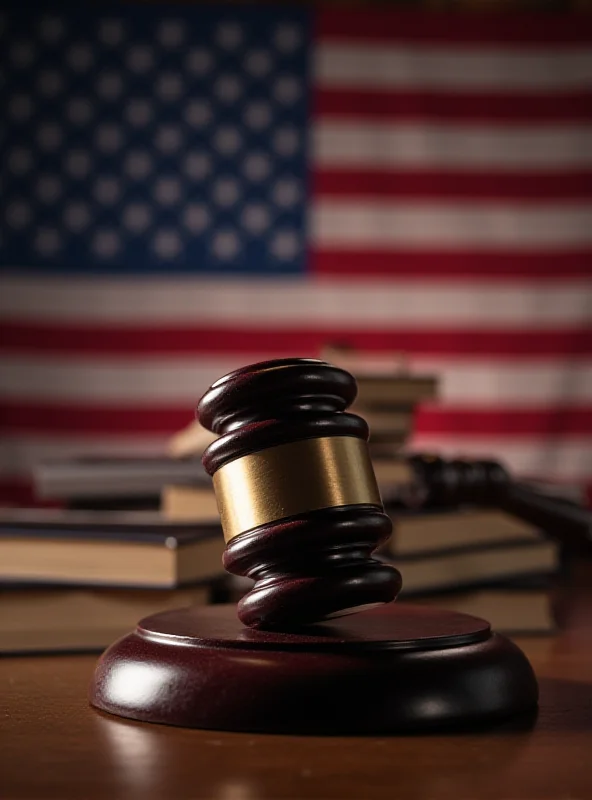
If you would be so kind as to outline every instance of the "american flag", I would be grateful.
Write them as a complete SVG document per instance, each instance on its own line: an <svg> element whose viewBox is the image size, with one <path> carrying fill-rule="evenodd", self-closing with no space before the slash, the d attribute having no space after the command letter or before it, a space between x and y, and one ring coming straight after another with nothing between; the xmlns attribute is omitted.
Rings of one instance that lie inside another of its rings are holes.
<svg viewBox="0 0 592 800"><path fill-rule="evenodd" d="M368 10L183 5L82 8L33 15L24 5L0 18L0 47L4 57L2 154L0 405L0 474L3 500L26 501L29 469L38 460L88 453L159 453L170 435L191 421L197 397L220 374L251 361L286 355L317 356L325 343L344 339L363 352L406 351L413 370L441 373L443 397L420 411L414 448L501 458L516 473L584 483L592 481L592 269L592 26L582 18L565 16L470 15Z"/></svg>

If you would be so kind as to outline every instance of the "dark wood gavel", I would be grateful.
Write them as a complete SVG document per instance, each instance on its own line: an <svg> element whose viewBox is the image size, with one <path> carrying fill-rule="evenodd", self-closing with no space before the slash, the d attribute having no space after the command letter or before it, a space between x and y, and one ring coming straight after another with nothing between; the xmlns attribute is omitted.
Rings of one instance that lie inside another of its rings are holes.
<svg viewBox="0 0 592 800"><path fill-rule="evenodd" d="M537 526L544 532L564 544L584 548L592 546L592 512L568 500L548 495L525 482L516 481L502 464L493 460L446 459L436 456L417 454L406 457L406 462L412 473L412 480L402 487L394 504L418 509L447 508L469 505L487 506L499 508Z"/></svg>

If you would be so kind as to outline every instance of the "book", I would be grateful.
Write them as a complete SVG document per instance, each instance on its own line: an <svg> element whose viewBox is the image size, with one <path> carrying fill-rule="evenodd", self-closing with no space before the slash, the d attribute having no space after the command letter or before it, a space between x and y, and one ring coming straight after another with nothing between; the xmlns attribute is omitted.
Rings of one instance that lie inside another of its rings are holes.
<svg viewBox="0 0 592 800"><path fill-rule="evenodd" d="M415 481L415 474L413 469L405 458L379 457L372 457L372 461L374 472L383 502L387 504L397 502L403 493L412 491L412 488Z"/></svg>
<svg viewBox="0 0 592 800"><path fill-rule="evenodd" d="M219 522L220 518L215 493L213 488L201 486L181 486L171 485L164 487L162 492L161 511L165 518L172 521Z"/></svg>
<svg viewBox="0 0 592 800"><path fill-rule="evenodd" d="M411 435L414 415L412 408L407 409L398 407L387 410L375 410L353 407L351 411L365 419L369 426L370 430L370 439L374 442L382 439L395 440L402 442L404 441Z"/></svg>
<svg viewBox="0 0 592 800"><path fill-rule="evenodd" d="M370 409L388 408L401 405L412 406L423 401L434 399L437 395L438 379L434 376L421 376L403 372L398 374L374 375L356 374L358 389L356 400L356 407Z"/></svg>
<svg viewBox="0 0 592 800"><path fill-rule="evenodd" d="M440 591L465 587L483 586L514 578L551 575L557 571L559 564L558 546L552 542L542 539L526 543L518 542L501 546L493 546L451 551L437 555L414 558L407 557L389 558L401 572L403 579L402 596L406 595Z"/></svg>
<svg viewBox="0 0 592 800"><path fill-rule="evenodd" d="M158 504L163 486L170 484L198 484L210 485L211 481L199 458L154 457L120 458L82 457L69 460L42 462L33 467L32 476L35 491L39 499L100 501L106 499L115 501L119 498L155 498Z"/></svg>
<svg viewBox="0 0 592 800"><path fill-rule="evenodd" d="M209 431L202 426L198 420L193 420L190 424L176 434L169 440L167 448L168 455L174 458L196 457L200 458L206 448L214 441L218 438L218 435Z"/></svg>
<svg viewBox="0 0 592 800"><path fill-rule="evenodd" d="M471 615L487 620L496 632L507 634L535 634L552 633L556 628L549 591L545 589L519 589L493 588L471 591L444 593L413 599L414 604L422 605ZM399 602L409 602L404 595Z"/></svg>
<svg viewBox="0 0 592 800"><path fill-rule="evenodd" d="M396 601L402 603L411 602L415 605L427 605L479 617L488 620L496 631L511 634L522 633L537 634L554 632L556 625L552 608L550 587L548 579L508 581L485 588L457 590L420 595L402 596ZM252 587L254 582L250 579L239 576L229 575L219 584L218 591L222 602L238 602Z"/></svg>
<svg viewBox="0 0 592 800"><path fill-rule="evenodd" d="M465 508L443 511L431 511L419 513L402 512L393 516L394 531L387 545L388 551L394 556L409 556L414 557L462 548L473 548L504 543L538 541L541 535L539 528L499 509Z"/></svg>
<svg viewBox="0 0 592 800"><path fill-rule="evenodd" d="M80 512L58 509L40 509L36 511L3 510L0 514L0 581L20 581L71 584L159 587L170 587L217 578L224 573L221 561L224 544L220 524L202 525L169 522L157 512Z"/></svg>
<svg viewBox="0 0 592 800"><path fill-rule="evenodd" d="M196 605L204 605L209 602L210 588L203 586L171 591L116 590L108 589L2 586L0 590L0 654L18 654L67 651L71 652L100 651L117 639L132 630L141 619L155 613L175 608Z"/></svg>

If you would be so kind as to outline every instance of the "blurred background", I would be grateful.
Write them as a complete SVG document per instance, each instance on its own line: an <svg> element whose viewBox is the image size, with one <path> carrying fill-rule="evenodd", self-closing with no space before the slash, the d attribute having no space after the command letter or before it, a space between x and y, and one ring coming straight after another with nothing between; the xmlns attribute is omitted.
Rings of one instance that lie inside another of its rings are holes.
<svg viewBox="0 0 592 800"><path fill-rule="evenodd" d="M592 31L588 3L420 2L411 5L338 3L311 5L137 4L75 8L46 3L37 14L18 4L1 12L0 46L4 55L1 276L0 431L0 493L3 504L34 504L30 469L40 461L84 454L158 454L173 435L192 420L197 399L213 379L245 363L284 355L317 356L332 342L346 343L371 364L403 352L406 370L439 377L438 397L420 406L410 448L500 459L517 475L588 488L592 480L591 260L592 256Z"/></svg>

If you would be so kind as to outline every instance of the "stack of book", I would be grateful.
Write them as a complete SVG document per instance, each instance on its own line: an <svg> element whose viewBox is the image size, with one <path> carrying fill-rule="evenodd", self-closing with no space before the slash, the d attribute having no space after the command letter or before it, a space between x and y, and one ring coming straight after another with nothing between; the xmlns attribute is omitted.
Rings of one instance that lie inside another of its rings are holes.
<svg viewBox="0 0 592 800"><path fill-rule="evenodd" d="M436 399L438 391L438 379L431 375L418 375L410 372L404 354L396 353L378 356L366 353L362 355L344 344L330 344L323 349L322 356L327 361L350 371L357 380L358 392L354 405L348 410L366 419L370 428L370 446L372 455L381 460L389 461L412 436L416 406L421 402Z"/></svg>
<svg viewBox="0 0 592 800"><path fill-rule="evenodd" d="M559 565L557 545L541 536L539 530L514 517L493 509L466 509L455 511L401 514L396 517L393 537L376 557L394 564L402 574L403 586L397 602L421 604L468 614L488 620L496 631L510 635L552 633L555 628L552 604L553 588ZM224 584L226 601L237 602L251 587L253 582L248 579L230 576Z"/></svg>
<svg viewBox="0 0 592 800"><path fill-rule="evenodd" d="M486 618L497 631L508 633L540 633L553 631L554 625L551 600L553 581L559 569L558 545L541 534L538 528L501 510L482 508L465 508L456 510L398 513L394 520L394 534L380 556L393 562L402 573L403 581L400 602L414 601Z"/></svg>
<svg viewBox="0 0 592 800"><path fill-rule="evenodd" d="M182 485L211 486L211 480L203 468L200 456L175 457L164 453L160 456L138 457L123 456L106 458L94 456L80 457L65 460L41 462L33 467L32 477L36 498L40 501L53 501L74 509L99 510L151 510L160 509L162 488L169 484Z"/></svg>
<svg viewBox="0 0 592 800"><path fill-rule="evenodd" d="M219 522L201 525L168 522L159 512L79 511L55 509L21 510L5 509L0 515L0 653L100 650L131 629L143 617L169 608L209 603L213 586L224 574L221 560L224 544Z"/></svg>
<svg viewBox="0 0 592 800"><path fill-rule="evenodd" d="M422 376L404 372L390 374L357 374L358 394L351 411L365 418L370 428L370 443L371 453L376 456L387 457L395 454L411 438L416 407L421 402L435 398L437 393L437 379L433 376Z"/></svg>

